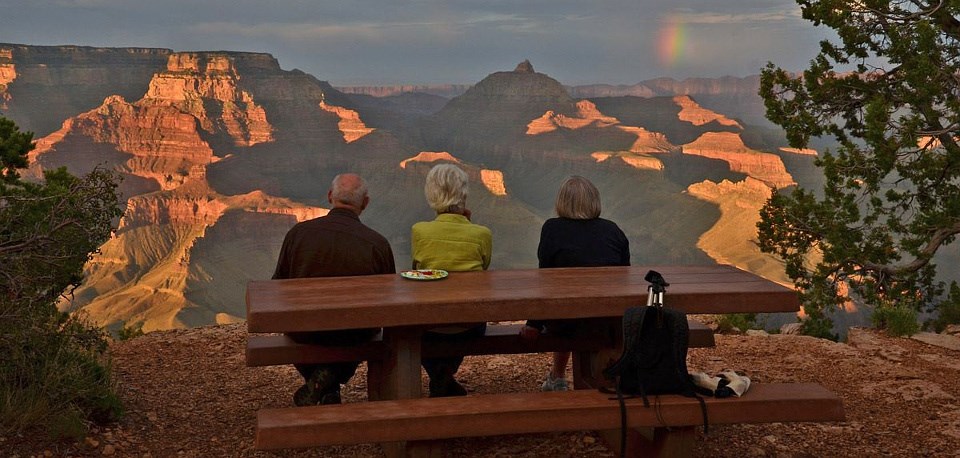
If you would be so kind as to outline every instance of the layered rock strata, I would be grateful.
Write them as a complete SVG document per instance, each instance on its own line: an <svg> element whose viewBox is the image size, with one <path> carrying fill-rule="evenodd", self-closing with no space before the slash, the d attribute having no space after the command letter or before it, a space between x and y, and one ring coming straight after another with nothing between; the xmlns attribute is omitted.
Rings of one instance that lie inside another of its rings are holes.
<svg viewBox="0 0 960 458"><path fill-rule="evenodd" d="M682 146L684 154L701 156L724 161L728 163L731 171L740 172L757 179L771 186L781 188L796 184L778 156L750 149L743 142L739 134L730 132L707 132L693 142Z"/></svg>

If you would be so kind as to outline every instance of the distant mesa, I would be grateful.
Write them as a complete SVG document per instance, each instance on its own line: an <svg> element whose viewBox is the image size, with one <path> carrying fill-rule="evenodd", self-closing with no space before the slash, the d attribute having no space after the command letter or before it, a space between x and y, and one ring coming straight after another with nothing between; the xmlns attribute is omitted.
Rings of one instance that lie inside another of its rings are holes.
<svg viewBox="0 0 960 458"><path fill-rule="evenodd" d="M638 154L628 151L596 151L590 155L598 162L603 162L613 157L618 157L626 164L638 169L647 170L664 170L663 162L654 157L644 154Z"/></svg>
<svg viewBox="0 0 960 458"><path fill-rule="evenodd" d="M743 173L766 183L770 186L781 188L796 184L779 156L750 149L743 142L739 134L731 132L706 132L693 142L683 145L682 152L686 154L701 156L726 161L729 165L731 171Z"/></svg>
<svg viewBox="0 0 960 458"><path fill-rule="evenodd" d="M673 98L674 102L682 108L678 115L680 120L689 122L695 125L700 126L714 121L722 125L727 126L735 127L742 130L742 126L737 121L730 119L725 116L702 107L687 95L680 95Z"/></svg>
<svg viewBox="0 0 960 458"><path fill-rule="evenodd" d="M361 119L357 111L342 107L330 105L321 100L319 107L323 110L337 115L340 119L338 126L343 135L344 140L349 144L373 132L376 129L367 127Z"/></svg>
<svg viewBox="0 0 960 458"><path fill-rule="evenodd" d="M401 169L405 169L408 163L413 162L429 163L439 161L447 161L456 163L460 163L460 160L456 158L447 152L431 152L423 151L414 157L406 159L400 162Z"/></svg>
<svg viewBox="0 0 960 458"><path fill-rule="evenodd" d="M559 128L570 129L580 129L588 126L605 127L621 123L618 119L614 117L604 115L599 111L594 103L588 100L583 100L576 103L577 112L576 115L569 116L549 110L540 117L531 121L527 125L527 135L538 135L555 131Z"/></svg>
<svg viewBox="0 0 960 458"><path fill-rule="evenodd" d="M533 67L529 60L525 60L517 65L513 72L518 73L527 73L531 74L535 72Z"/></svg>

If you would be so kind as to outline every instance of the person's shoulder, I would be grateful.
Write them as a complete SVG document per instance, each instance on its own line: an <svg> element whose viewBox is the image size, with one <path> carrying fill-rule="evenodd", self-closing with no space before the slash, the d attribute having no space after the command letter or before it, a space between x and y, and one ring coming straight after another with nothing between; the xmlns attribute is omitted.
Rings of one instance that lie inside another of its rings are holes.
<svg viewBox="0 0 960 458"><path fill-rule="evenodd" d="M479 234L480 232L481 236L488 240L492 240L493 236L491 229L485 226L480 225L476 225L480 228Z"/></svg>
<svg viewBox="0 0 960 458"><path fill-rule="evenodd" d="M603 218L597 218L598 224L600 224L607 227L614 228L620 231L620 227L614 222L610 220Z"/></svg>
<svg viewBox="0 0 960 458"><path fill-rule="evenodd" d="M542 229L549 229L561 226L565 224L565 219L558 217L554 217L546 220L543 224Z"/></svg>

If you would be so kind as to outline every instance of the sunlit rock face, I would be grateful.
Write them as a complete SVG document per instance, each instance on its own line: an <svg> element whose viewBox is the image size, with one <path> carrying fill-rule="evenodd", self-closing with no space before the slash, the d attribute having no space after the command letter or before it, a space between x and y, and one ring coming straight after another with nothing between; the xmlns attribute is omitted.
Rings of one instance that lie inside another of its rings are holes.
<svg viewBox="0 0 960 458"><path fill-rule="evenodd" d="M714 226L702 234L696 245L719 263L731 264L746 270L761 274L767 278L786 284L791 283L783 271L782 262L773 256L760 253L756 238L756 225L759 220L759 210L771 195L770 185L748 176L744 181L734 182L726 180L719 183L707 181L691 185L686 189L690 195L715 204L720 208L721 216Z"/></svg>
<svg viewBox="0 0 960 458"><path fill-rule="evenodd" d="M784 152L801 155L817 156L818 152L814 149L808 148L802 148L780 147L779 150Z"/></svg>
<svg viewBox="0 0 960 458"><path fill-rule="evenodd" d="M530 122L527 126L527 135L536 135L554 131L559 128L572 129L579 129L587 126L606 127L620 123L616 118L603 115L596 107L593 103L588 100L583 100L576 103L577 112L573 115L569 116L549 110L542 116Z"/></svg>
<svg viewBox="0 0 960 458"><path fill-rule="evenodd" d="M716 122L721 125L742 128L742 126L737 122L713 111L704 108L695 102L688 96L677 96L672 99L682 108L678 116L681 121L686 121L698 126L712 122Z"/></svg>
<svg viewBox="0 0 960 458"><path fill-rule="evenodd" d="M732 171L740 172L775 187L781 188L795 184L793 179L778 156L750 149L743 142L739 134L728 132L708 132L693 142L683 145L683 154L695 155L722 160L728 163Z"/></svg>
<svg viewBox="0 0 960 458"><path fill-rule="evenodd" d="M375 130L367 127L356 111L341 107L330 105L322 101L319 107L323 110L335 114L340 119L338 126L343 135L344 140L348 143L355 141L365 136Z"/></svg>
<svg viewBox="0 0 960 458"><path fill-rule="evenodd" d="M507 194L506 188L504 182L503 172L496 170L490 170L484 169L480 171L480 180L490 193L496 196L506 196Z"/></svg>
<svg viewBox="0 0 960 458"><path fill-rule="evenodd" d="M7 103L11 97L7 90L9 84L15 80L17 76L15 65L12 59L12 50L8 49L0 48L0 109L7 110Z"/></svg>
<svg viewBox="0 0 960 458"><path fill-rule="evenodd" d="M272 128L268 122L263 107L257 104L248 88L244 88L237 67L242 66L261 71L280 71L279 65L271 56L256 54L177 53L169 57L167 71L154 76L144 99L145 103L173 106L195 117L200 123L202 129L209 132L221 131L227 134L236 146L249 146L272 140Z"/></svg>
<svg viewBox="0 0 960 458"><path fill-rule="evenodd" d="M643 154L637 154L629 152L611 152L598 151L590 154L597 162L602 162L615 157L634 168L648 170L664 170L664 164L658 159L649 155Z"/></svg>
<svg viewBox="0 0 960 458"><path fill-rule="evenodd" d="M430 163L438 161L447 161L457 163L461 161L447 152L432 152L422 151L414 157L403 160L399 164L401 169L405 169L408 163L414 162L425 163Z"/></svg>

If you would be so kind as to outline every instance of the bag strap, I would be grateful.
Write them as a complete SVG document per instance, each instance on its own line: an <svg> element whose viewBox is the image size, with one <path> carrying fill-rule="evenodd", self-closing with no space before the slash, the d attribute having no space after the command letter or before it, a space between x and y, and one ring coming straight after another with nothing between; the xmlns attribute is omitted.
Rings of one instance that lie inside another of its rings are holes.
<svg viewBox="0 0 960 458"><path fill-rule="evenodd" d="M621 458L626 457L627 417L626 406L620 386L620 377L617 376L616 391L620 412L621 421L620 442L620 454Z"/></svg>

